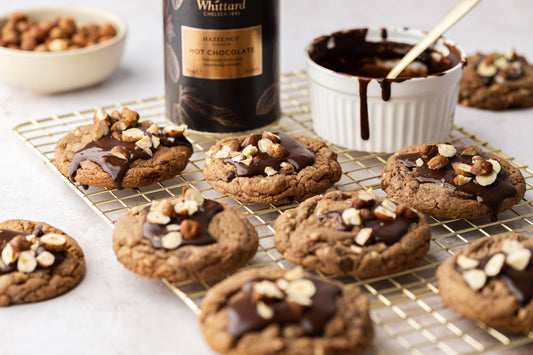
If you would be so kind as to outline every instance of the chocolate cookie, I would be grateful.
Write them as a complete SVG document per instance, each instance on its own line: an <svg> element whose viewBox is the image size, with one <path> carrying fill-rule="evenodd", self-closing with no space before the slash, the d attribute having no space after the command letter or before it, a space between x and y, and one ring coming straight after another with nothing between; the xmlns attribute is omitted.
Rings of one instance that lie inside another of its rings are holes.
<svg viewBox="0 0 533 355"><path fill-rule="evenodd" d="M523 198L526 188L524 179L519 170L497 156L493 154L484 152L473 146L463 146L447 144L422 144L405 147L389 158L382 172L382 187L389 199L405 204L418 210L436 217L451 218L480 218L490 216L492 220L496 220L497 214L511 207Z"/></svg>
<svg viewBox="0 0 533 355"><path fill-rule="evenodd" d="M370 277L389 274L404 270L419 263L427 253L431 238L430 229L424 216L404 205L397 205L389 200L376 197L372 192L363 191L353 192L332 191L322 196L315 196L305 201L296 208L286 211L278 217L275 223L275 246L290 261L328 274Z"/></svg>
<svg viewBox="0 0 533 355"><path fill-rule="evenodd" d="M241 200L254 202L279 204L288 203L292 201L300 201L325 191L341 178L342 171L340 165L336 160L338 155L331 151L323 141L307 136L292 136L279 132L263 132L263 134L254 134L244 137L233 137L224 139L216 144L208 151L203 171L205 179L217 191Z"/></svg>
<svg viewBox="0 0 533 355"><path fill-rule="evenodd" d="M245 265L248 260L254 256L258 246L258 238L256 230L245 217L236 210L216 201L204 199L200 193L193 189L184 189L184 195L178 199L155 202L148 206L135 208L119 218L116 223L113 235L113 247L119 261L128 269L142 276L153 278L164 278L170 281L199 280L207 280L220 277Z"/></svg>
<svg viewBox="0 0 533 355"><path fill-rule="evenodd" d="M460 86L459 97L459 101L462 105L494 110L500 110L512 108L533 107L533 65L528 64L525 58L516 54L514 51L510 51L504 54L498 53L491 53L487 55L479 53L469 57Z"/></svg>
<svg viewBox="0 0 533 355"><path fill-rule="evenodd" d="M490 326L500 328L514 332L526 332L533 331L533 238L529 238L517 233L505 233L481 239L469 245L455 255L448 258L437 270L437 276L439 280L439 292L444 304L468 318L483 322Z"/></svg>
<svg viewBox="0 0 533 355"><path fill-rule="evenodd" d="M135 112L125 108L119 113L114 110L110 116L101 109L97 109L94 116L94 124L80 127L74 130L58 141L55 150L55 164L59 171L73 181L84 185L99 186L111 188L124 188L145 186L174 177L184 169L192 153L192 145L183 135L186 126L169 125L163 128L149 121L139 122L139 115Z"/></svg>
<svg viewBox="0 0 533 355"><path fill-rule="evenodd" d="M369 301L355 285L347 285L304 274L300 267L289 271L277 268L261 268L243 271L230 277L211 288L203 301L200 322L201 328L206 340L213 349L222 354L359 354L369 346L373 337L373 328L369 318Z"/></svg>
<svg viewBox="0 0 533 355"><path fill-rule="evenodd" d="M81 280L85 272L85 261L83 252L75 240L60 230L45 223L22 220L8 220L0 223L0 248L1 252L0 265L0 306L33 302L52 298L62 294L74 288Z"/></svg>

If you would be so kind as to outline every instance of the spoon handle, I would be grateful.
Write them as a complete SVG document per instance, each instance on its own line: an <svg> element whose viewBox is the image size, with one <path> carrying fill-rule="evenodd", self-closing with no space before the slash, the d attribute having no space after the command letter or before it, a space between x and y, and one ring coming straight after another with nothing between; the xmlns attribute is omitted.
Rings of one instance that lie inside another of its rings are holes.
<svg viewBox="0 0 533 355"><path fill-rule="evenodd" d="M426 36L407 53L395 66L387 75L387 79L394 79L413 61L425 50L435 42L440 36L460 19L469 12L472 8L478 4L481 0L462 0L451 10L428 32Z"/></svg>

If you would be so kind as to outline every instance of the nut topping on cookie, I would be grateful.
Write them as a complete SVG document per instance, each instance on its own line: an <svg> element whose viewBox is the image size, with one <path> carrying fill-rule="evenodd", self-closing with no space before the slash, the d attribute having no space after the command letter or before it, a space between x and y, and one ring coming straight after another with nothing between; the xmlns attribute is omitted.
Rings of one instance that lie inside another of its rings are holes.
<svg viewBox="0 0 533 355"><path fill-rule="evenodd" d="M39 267L45 268L49 267L53 265L55 261L55 257L51 252L47 251L44 251L37 255L36 260Z"/></svg>
<svg viewBox="0 0 533 355"><path fill-rule="evenodd" d="M33 252L29 251L24 251L22 252L21 252L18 258L17 265L17 270L24 273L31 273L37 268L38 264Z"/></svg>
<svg viewBox="0 0 533 355"><path fill-rule="evenodd" d="M472 269L468 270L463 273L463 277L465 281L470 287L471 288L476 291L481 289L485 284L487 279L487 276L484 271L477 269Z"/></svg>
<svg viewBox="0 0 533 355"><path fill-rule="evenodd" d="M46 248L47 249L53 251L59 251L63 249L66 244L67 239L64 235L56 233L47 233L40 237L40 241Z"/></svg>
<svg viewBox="0 0 533 355"><path fill-rule="evenodd" d="M449 161L447 157L441 155L437 155L430 159L427 163L429 169L434 170L439 170L445 168L448 164Z"/></svg>
<svg viewBox="0 0 533 355"><path fill-rule="evenodd" d="M465 270L472 269L478 266L479 265L479 261L475 259L467 257L463 255L459 255L456 262L458 266Z"/></svg>
<svg viewBox="0 0 533 355"><path fill-rule="evenodd" d="M367 244L371 239L373 231L371 228L362 228L358 233L355 238L355 242L359 245L363 246Z"/></svg>
<svg viewBox="0 0 533 355"><path fill-rule="evenodd" d="M420 154L427 156L431 155L437 151L437 145L435 144L422 144L419 146L419 150Z"/></svg>
<svg viewBox="0 0 533 355"><path fill-rule="evenodd" d="M146 218L148 222L155 224L159 224L164 225L168 224L171 220L171 218L170 217L165 215L159 211L150 211L147 216Z"/></svg>
<svg viewBox="0 0 533 355"><path fill-rule="evenodd" d="M182 234L179 232L175 231L165 234L161 239L161 241L163 248L170 250L175 249L182 243Z"/></svg>
<svg viewBox="0 0 533 355"><path fill-rule="evenodd" d="M504 254L499 253L494 255L489 259L489 260L485 266L484 270L487 276L495 276L500 273L501 270L504 265L506 258Z"/></svg>
<svg viewBox="0 0 533 355"><path fill-rule="evenodd" d="M181 232L184 238L188 240L191 240L195 238L198 234L200 229L198 224L197 222L192 220L185 219L180 223L181 228Z"/></svg>
<svg viewBox="0 0 533 355"><path fill-rule="evenodd" d="M380 206L376 207L374 211L374 215L380 220L388 221L392 221L396 219L396 213L387 208L385 208L383 204Z"/></svg>
<svg viewBox="0 0 533 355"><path fill-rule="evenodd" d="M129 129L122 131L122 141L127 142L136 142L140 140L144 137L144 134L142 130L138 128L129 128Z"/></svg>
<svg viewBox="0 0 533 355"><path fill-rule="evenodd" d="M362 222L359 209L354 208L348 208L342 212L342 220L346 225L357 226L361 224Z"/></svg>
<svg viewBox="0 0 533 355"><path fill-rule="evenodd" d="M438 151L440 155L448 158L453 157L456 153L456 149L453 145L449 144L437 144Z"/></svg>
<svg viewBox="0 0 533 355"><path fill-rule="evenodd" d="M528 249L524 248L524 249L512 251L512 252L508 254L505 260L505 263L510 266L514 269L519 271L523 271L528 265L531 259L532 252Z"/></svg>

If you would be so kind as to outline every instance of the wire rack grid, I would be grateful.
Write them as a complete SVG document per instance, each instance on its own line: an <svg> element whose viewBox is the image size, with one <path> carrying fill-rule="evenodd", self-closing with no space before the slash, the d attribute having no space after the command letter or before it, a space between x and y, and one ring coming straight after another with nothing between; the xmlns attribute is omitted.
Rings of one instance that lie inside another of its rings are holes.
<svg viewBox="0 0 533 355"><path fill-rule="evenodd" d="M376 335L371 352L384 354L396 351L418 354L471 354L502 350L533 343L533 332L519 335L506 333L466 319L444 306L438 295L438 284L435 273L440 263L470 242L485 236L508 231L533 231L533 171L460 127L454 127L450 141L461 144L473 144L498 155L520 169L526 181L527 189L525 198L511 209L499 215L497 223L488 219L466 220L461 219L447 220L428 217L432 233L432 241L428 254L419 266L396 274L368 279L336 278L344 282L357 284L371 299L371 318L376 327ZM187 135L195 150L186 169L175 178L146 187L120 190L94 187L84 188L73 184L54 167L54 150L56 142L68 132L78 126L92 122L92 109L28 122L15 127L14 132L32 149L99 215L111 226L124 213L133 207L180 195L184 185L193 186L207 198L224 201L245 214L258 231L260 243L257 253L245 268L272 266L287 268L294 267L275 248L273 240L273 222L286 209L293 208L297 204L280 206L243 202L218 193L203 179L202 170L206 152L219 136L191 133ZM315 136L312 127L305 72L295 72L281 76L281 96L282 116L273 128L289 133ZM351 151L331 144L330 148L337 153L343 172L342 179L332 188L340 190L373 189L378 195L385 196L380 187L380 173L389 155ZM208 289L220 280L170 283L162 280L192 311L198 313L201 302ZM164 97L115 104L104 108L108 110L126 107L139 112L141 118L159 122L165 120ZM532 351L533 344L526 347Z"/></svg>

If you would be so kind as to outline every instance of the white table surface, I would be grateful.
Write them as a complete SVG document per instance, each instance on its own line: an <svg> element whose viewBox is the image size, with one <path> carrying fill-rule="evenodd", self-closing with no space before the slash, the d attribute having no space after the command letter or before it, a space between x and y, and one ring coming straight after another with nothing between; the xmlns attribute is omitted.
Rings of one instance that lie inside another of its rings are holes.
<svg viewBox="0 0 533 355"><path fill-rule="evenodd" d="M86 254L87 272L84 280L77 288L63 296L43 302L0 309L0 354L62 354L66 353L93 354L211 354L201 335L195 315L158 280L148 280L129 272L117 262L111 247L111 228L99 217L30 150L11 132L14 126L25 121L141 98L164 94L162 35L162 2L151 0L110 1L104 0L77 0L61 1L29 0L3 1L0 11L5 13L32 7L67 4L75 4L106 8L125 18L130 29L122 65L108 80L94 87L60 95L38 96L0 83L0 149L2 156L2 168L0 174L0 212L2 220L13 218L45 221L76 237ZM303 49L308 41L315 37L335 30L356 27L389 25L402 27L406 26L428 30L457 1L393 0L358 1L352 0L281 0L282 19L281 26L282 73L304 68ZM501 50L513 47L533 61L533 2L521 0L485 0L446 35L461 44L467 52ZM456 123L527 165L533 164L533 109L502 112L491 112L457 106Z"/></svg>

